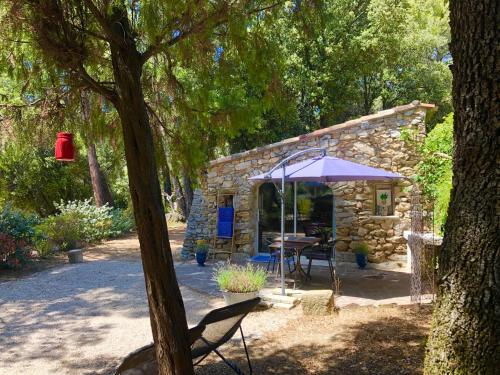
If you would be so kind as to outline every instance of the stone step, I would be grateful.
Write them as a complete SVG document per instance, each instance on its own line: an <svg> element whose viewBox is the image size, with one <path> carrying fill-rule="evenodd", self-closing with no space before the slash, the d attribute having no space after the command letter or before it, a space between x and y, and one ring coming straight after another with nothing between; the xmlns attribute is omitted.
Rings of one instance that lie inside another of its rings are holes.
<svg viewBox="0 0 500 375"><path fill-rule="evenodd" d="M284 309L290 310L295 307L295 305L286 303L273 303L273 307L275 308Z"/></svg>
<svg viewBox="0 0 500 375"><path fill-rule="evenodd" d="M298 304L300 301L297 297L289 296L284 296L272 294L263 294L265 295L261 295L261 297L264 301L268 301L274 303L274 304L279 303L289 304L294 305Z"/></svg>
<svg viewBox="0 0 500 375"><path fill-rule="evenodd" d="M287 289L289 288L285 289L285 295L290 296L297 296L302 294L303 292L303 291L296 289ZM281 288L276 288L272 289L272 294L275 295L281 295Z"/></svg>

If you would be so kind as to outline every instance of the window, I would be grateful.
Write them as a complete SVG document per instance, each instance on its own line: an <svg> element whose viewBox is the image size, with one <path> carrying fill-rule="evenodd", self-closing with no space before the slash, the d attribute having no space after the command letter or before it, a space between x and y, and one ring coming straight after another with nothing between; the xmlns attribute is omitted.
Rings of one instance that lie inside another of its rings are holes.
<svg viewBox="0 0 500 375"><path fill-rule="evenodd" d="M374 214L378 216L390 216L394 214L393 193L393 185L375 185L375 200L374 198L375 206L375 210Z"/></svg>
<svg viewBox="0 0 500 375"><path fill-rule="evenodd" d="M297 182L297 192L296 196L297 212L297 234L305 233L308 227L312 225L318 225L331 227L332 221L332 190L327 186L317 182ZM264 183L259 188L259 251L265 251L265 245L269 239L275 238L280 233L281 217L281 212L280 197L273 183ZM285 233L294 233L294 183L286 183L285 188L286 192L285 201Z"/></svg>

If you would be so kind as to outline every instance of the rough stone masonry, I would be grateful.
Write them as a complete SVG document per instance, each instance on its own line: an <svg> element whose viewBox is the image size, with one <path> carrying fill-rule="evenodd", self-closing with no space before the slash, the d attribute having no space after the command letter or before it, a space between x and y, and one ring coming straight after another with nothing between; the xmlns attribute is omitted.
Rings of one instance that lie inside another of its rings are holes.
<svg viewBox="0 0 500 375"><path fill-rule="evenodd" d="M398 173L410 178L415 175L415 166L420 160L415 145L425 137L425 119L427 111L434 109L434 105L415 101L410 104L393 108L279 142L221 158L210 162L200 188L195 193L183 247L183 255L188 256L194 250L195 240L202 238L209 240L211 248L219 249L230 246L230 241L215 239L217 207L217 195L224 192L234 194L233 205L235 209L234 252L243 252L251 255L256 253L258 194L259 183L248 181L249 177L268 171L283 158L301 150L313 147L325 147L329 155ZM349 252L360 242L366 242L370 247L369 262L379 262L385 260L402 260L406 252L406 241L403 237L403 231L410 228L410 203L409 192L410 180L402 180L393 186L393 214L389 216L375 216L375 182L357 182L336 183L331 185L336 196L338 252ZM403 139L402 133L417 142L408 142Z"/></svg>

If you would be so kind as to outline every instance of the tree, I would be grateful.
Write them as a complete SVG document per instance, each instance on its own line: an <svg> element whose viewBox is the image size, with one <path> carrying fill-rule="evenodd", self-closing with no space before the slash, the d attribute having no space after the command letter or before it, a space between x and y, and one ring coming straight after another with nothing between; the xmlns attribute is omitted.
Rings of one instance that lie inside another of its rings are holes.
<svg viewBox="0 0 500 375"><path fill-rule="evenodd" d="M93 135L91 135L93 131L88 131L86 136L87 140L87 156L95 203L96 207L101 207L107 204L113 207L113 200L108 183L99 163L98 159ZM91 114L90 101L87 92L81 92L81 111L83 119L86 123L92 122Z"/></svg>
<svg viewBox="0 0 500 375"><path fill-rule="evenodd" d="M34 37L35 47L43 51L44 61L65 73L57 77L62 80L62 85L90 89L112 103L117 112L121 122L131 195L140 244L153 334L160 374L193 374L184 306L175 275L158 180L153 137L143 85L142 76L152 57L161 54L169 59L190 60L202 64L213 60L215 35L223 45L245 46L237 51L249 62L253 49L244 43L269 9L277 5L266 1L207 2L191 1L109 1L77 0L60 2L55 0L27 0L23 1L10 1L10 35L19 35L24 38ZM265 70L265 64L261 62L252 68ZM253 36L250 41L259 41Z"/></svg>
<svg viewBox="0 0 500 375"><path fill-rule="evenodd" d="M255 125L241 130L238 135L229 139L229 152L237 152L275 142L376 111L408 103L416 99L437 104L438 112L428 119L429 129L445 115L451 111L451 74L449 66L451 60L449 49L448 0L323 0L310 3L299 1L287 2L288 6L281 8L276 21L268 25L264 31L265 38L277 41L281 64L277 65L276 71L282 88L280 94L283 100L265 111Z"/></svg>
<svg viewBox="0 0 500 375"><path fill-rule="evenodd" d="M498 202L499 121L500 117L498 55L500 48L500 38L498 26L500 19L500 4L494 1L484 0L479 1L455 0L450 3L451 42L453 85L454 129L453 186L439 263L440 267L438 297L433 316L431 333L428 341L425 368L426 374L497 374L500 357L500 237Z"/></svg>

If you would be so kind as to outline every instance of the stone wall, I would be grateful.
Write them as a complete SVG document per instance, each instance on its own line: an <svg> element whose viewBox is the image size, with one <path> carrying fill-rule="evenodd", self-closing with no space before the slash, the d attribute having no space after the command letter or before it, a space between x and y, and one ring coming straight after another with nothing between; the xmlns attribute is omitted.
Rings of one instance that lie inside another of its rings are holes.
<svg viewBox="0 0 500 375"><path fill-rule="evenodd" d="M325 147L329 155L388 170L410 177L414 175L414 168L420 159L413 146L402 140L401 134L403 130L420 142L425 134L425 112L435 106L414 102L408 105L398 107L327 128L276 143L212 161L208 167L202 186L203 196L194 204L191 212L183 251L187 254L192 250L195 239L208 237L211 241L211 247L222 248L232 246L229 240L214 241L216 222L217 194L223 192L234 194L233 204L236 217L234 245L233 252L255 253L255 247L257 227L257 199L259 183L251 182L247 178L268 171L283 158L303 149L314 147ZM336 197L338 251L350 251L359 241L368 242L370 249L369 260L374 262L389 259L398 259L407 251L402 233L410 227L410 209L409 196L405 188L411 184L407 180L398 182L394 189L394 216L374 216L374 184L365 182L336 183L331 185ZM312 155L304 155L304 159Z"/></svg>

